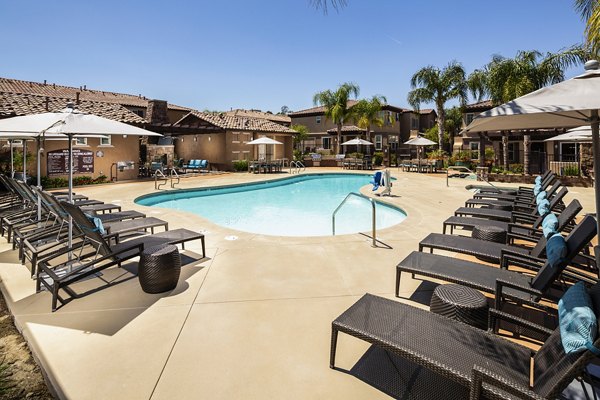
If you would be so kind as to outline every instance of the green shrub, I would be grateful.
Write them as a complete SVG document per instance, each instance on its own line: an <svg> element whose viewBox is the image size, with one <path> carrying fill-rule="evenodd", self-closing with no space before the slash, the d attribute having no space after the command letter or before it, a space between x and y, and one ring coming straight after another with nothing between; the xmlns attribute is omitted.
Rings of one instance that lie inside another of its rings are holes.
<svg viewBox="0 0 600 400"><path fill-rule="evenodd" d="M88 185L92 184L94 180L91 176L78 176L73 178L73 186Z"/></svg>
<svg viewBox="0 0 600 400"><path fill-rule="evenodd" d="M302 161L303 159L303 152L300 150L294 150L293 152L293 156L295 161Z"/></svg>
<svg viewBox="0 0 600 400"><path fill-rule="evenodd" d="M373 155L373 164L376 166L381 166L383 162L383 158L384 158L383 152L375 152Z"/></svg>
<svg viewBox="0 0 600 400"><path fill-rule="evenodd" d="M523 164L510 164L509 167L510 172L514 173L515 174L523 174L524 172L524 168Z"/></svg>
<svg viewBox="0 0 600 400"><path fill-rule="evenodd" d="M566 166L562 168L562 175L567 176L579 176L580 174L580 172L578 166Z"/></svg>
<svg viewBox="0 0 600 400"><path fill-rule="evenodd" d="M444 158L445 157L447 153L443 150L439 149L437 149L427 153L428 160L429 159L436 160L440 160Z"/></svg>
<svg viewBox="0 0 600 400"><path fill-rule="evenodd" d="M493 148L491 147L486 147L485 150L485 160L489 160L493 161L495 158L495 152Z"/></svg>
<svg viewBox="0 0 600 400"><path fill-rule="evenodd" d="M498 174L500 174L504 172L504 169L502 167L498 166L492 166L491 169L491 173Z"/></svg>
<svg viewBox="0 0 600 400"><path fill-rule="evenodd" d="M233 161L233 167L235 171L239 172L248 171L248 161L246 160L237 160Z"/></svg>

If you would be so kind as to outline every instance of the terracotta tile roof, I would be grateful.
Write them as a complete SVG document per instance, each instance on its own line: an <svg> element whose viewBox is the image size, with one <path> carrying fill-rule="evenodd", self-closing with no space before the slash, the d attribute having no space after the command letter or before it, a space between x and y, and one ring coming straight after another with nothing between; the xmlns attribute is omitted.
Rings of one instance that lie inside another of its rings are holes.
<svg viewBox="0 0 600 400"><path fill-rule="evenodd" d="M48 111L57 111L65 108L67 103L73 99L54 97L48 97L48 106L46 109L46 96L39 96L27 94L4 93L0 91L0 118L40 113ZM82 100L78 106L80 110L114 120L126 123L138 124L142 124L146 122L145 120L122 105L108 102L103 102Z"/></svg>
<svg viewBox="0 0 600 400"><path fill-rule="evenodd" d="M81 100L85 100L96 101L119 104L129 106L146 108L150 99L140 95L132 95L120 93L64 86L60 85L34 82L5 78L0 78L0 92L20 94L28 94L62 98L75 99L78 92ZM189 108L168 104L168 109L186 111L190 110Z"/></svg>
<svg viewBox="0 0 600 400"><path fill-rule="evenodd" d="M421 114L430 114L431 112L435 112L435 110L431 109L420 109L419 112Z"/></svg>
<svg viewBox="0 0 600 400"><path fill-rule="evenodd" d="M291 118L286 115L281 115L273 114L269 112L263 112L259 110L253 110L235 109L224 113L227 115L245 117L257 118L261 118L269 120L274 122L287 124L291 124Z"/></svg>
<svg viewBox="0 0 600 400"><path fill-rule="evenodd" d="M290 113L289 114L290 117L307 115L314 114L325 113L325 107L323 106L317 106L311 108L294 112ZM358 101L356 100L349 100L347 103L347 107L350 108L355 105Z"/></svg>
<svg viewBox="0 0 600 400"><path fill-rule="evenodd" d="M191 115L192 115L201 120L225 130L254 131L258 132L281 133L287 133L296 134L297 132L285 126L268 120L263 118L258 118L244 117L232 115L228 115L225 113L209 113L197 111L192 111L174 124L176 126Z"/></svg>
<svg viewBox="0 0 600 400"><path fill-rule="evenodd" d="M358 127L354 125L343 125L341 131L344 132L364 133L367 130ZM337 128L327 129L328 134L329 133L337 133Z"/></svg>
<svg viewBox="0 0 600 400"><path fill-rule="evenodd" d="M494 107L492 101L490 100L485 100L483 101L470 104L467 104L464 109L466 111L484 111L490 109Z"/></svg>

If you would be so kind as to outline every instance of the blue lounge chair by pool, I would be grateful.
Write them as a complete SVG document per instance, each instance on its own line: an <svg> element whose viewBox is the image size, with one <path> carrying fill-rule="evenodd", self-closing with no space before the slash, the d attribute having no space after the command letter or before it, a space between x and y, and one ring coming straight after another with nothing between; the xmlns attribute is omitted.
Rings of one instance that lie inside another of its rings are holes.
<svg viewBox="0 0 600 400"><path fill-rule="evenodd" d="M373 185L372 191L376 191L382 184L382 177L383 173L380 171L378 171L374 174L373 179L370 183Z"/></svg>

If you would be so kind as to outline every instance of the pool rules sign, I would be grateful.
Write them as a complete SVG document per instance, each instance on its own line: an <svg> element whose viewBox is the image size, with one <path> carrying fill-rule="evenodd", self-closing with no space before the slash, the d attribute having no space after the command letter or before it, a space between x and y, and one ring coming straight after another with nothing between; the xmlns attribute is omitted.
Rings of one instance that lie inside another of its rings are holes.
<svg viewBox="0 0 600 400"><path fill-rule="evenodd" d="M56 150L47 152L47 171L48 175L64 175L68 174L68 149L61 150ZM94 172L94 154L92 151L77 149L73 149L73 159L74 173L80 173L82 174Z"/></svg>

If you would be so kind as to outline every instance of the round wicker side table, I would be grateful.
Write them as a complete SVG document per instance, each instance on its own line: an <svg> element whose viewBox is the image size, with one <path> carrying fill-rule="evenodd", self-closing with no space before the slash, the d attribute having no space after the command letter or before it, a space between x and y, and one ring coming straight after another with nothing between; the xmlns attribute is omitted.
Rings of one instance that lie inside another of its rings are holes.
<svg viewBox="0 0 600 400"><path fill-rule="evenodd" d="M471 234L472 238L505 244L506 244L507 240L507 231L499 227L493 226L477 225L473 227ZM480 260L488 262L493 262L497 259L491 259L484 256L475 256Z"/></svg>
<svg viewBox="0 0 600 400"><path fill-rule="evenodd" d="M166 244L144 249L140 257L138 269L138 276L142 289L147 293L159 293L172 290L177 286L181 268L181 261L177 246Z"/></svg>
<svg viewBox="0 0 600 400"><path fill-rule="evenodd" d="M456 284L445 284L437 287L433 293L430 304L430 311L470 325L482 329L487 329L488 311L488 303L486 297L477 290Z"/></svg>

